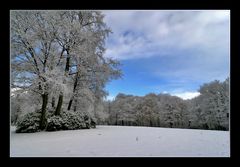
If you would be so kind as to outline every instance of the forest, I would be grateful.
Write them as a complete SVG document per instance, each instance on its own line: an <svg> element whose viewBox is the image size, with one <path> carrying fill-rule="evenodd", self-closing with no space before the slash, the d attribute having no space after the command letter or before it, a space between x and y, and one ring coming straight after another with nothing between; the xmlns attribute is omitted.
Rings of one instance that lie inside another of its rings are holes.
<svg viewBox="0 0 240 167"><path fill-rule="evenodd" d="M103 21L104 15L99 11L11 11L10 25L11 57L11 124L17 126L16 132L35 132L43 130L51 131L60 130L85 129L93 128L97 125L147 126L158 127L185 128L202 129L229 130L229 115L230 111L229 100L229 78L222 82L217 80L203 85L199 88L200 95L190 100L184 100L178 97L167 94L158 94L150 93L144 96L127 95L119 93L113 101L106 101L105 98L108 93L105 89L106 84L112 80L122 77L121 65L119 61L111 58L104 57L104 53L106 49L104 43L111 30Z"/></svg>
<svg viewBox="0 0 240 167"><path fill-rule="evenodd" d="M200 87L199 91L200 95L192 99L188 100L184 100L176 96L172 96L169 94L158 94L150 93L142 97L139 96L127 95L121 93L116 96L115 100L106 102L104 102L104 110L106 113L106 119L102 123L113 125L141 126L159 127L180 128L202 129L223 130L229 130L229 78L222 82L216 80L205 84Z"/></svg>

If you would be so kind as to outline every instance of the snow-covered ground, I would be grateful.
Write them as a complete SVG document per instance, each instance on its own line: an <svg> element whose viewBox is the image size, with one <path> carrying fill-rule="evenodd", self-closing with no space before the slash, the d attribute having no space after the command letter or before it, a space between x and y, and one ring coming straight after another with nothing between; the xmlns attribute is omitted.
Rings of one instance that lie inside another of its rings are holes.
<svg viewBox="0 0 240 167"><path fill-rule="evenodd" d="M147 157L151 156L158 157L183 157L187 156L194 157L230 157L230 136L229 131L196 130L184 129L159 128L145 127L113 126L96 126L98 127L96 129L48 132L44 132L19 134L14 132L14 127L11 127L10 150L10 156L13 157L87 157L124 157L128 156L133 157Z"/></svg>

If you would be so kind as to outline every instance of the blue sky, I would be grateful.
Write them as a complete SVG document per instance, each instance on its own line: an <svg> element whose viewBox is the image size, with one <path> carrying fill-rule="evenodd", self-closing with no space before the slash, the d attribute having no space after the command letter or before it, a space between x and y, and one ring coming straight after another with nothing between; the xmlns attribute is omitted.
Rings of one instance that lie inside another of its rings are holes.
<svg viewBox="0 0 240 167"><path fill-rule="evenodd" d="M119 93L131 94L141 96L151 92L156 93L169 93L185 99L191 98L200 94L197 92L201 84L217 79L223 81L229 75L230 49L230 11L226 10L180 11L158 10L144 11L124 10L116 11L102 11L105 15L104 19L108 26L112 29L113 33L108 36L106 43L106 57L111 57L120 61L122 65L123 79L114 80L107 84L106 89L109 93L108 99L112 99Z"/></svg>

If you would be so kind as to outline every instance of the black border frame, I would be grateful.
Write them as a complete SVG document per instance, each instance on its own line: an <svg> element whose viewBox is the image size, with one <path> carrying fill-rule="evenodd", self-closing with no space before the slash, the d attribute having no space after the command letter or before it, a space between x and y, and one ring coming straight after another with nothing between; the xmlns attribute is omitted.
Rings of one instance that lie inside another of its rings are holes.
<svg viewBox="0 0 240 167"><path fill-rule="evenodd" d="M5 154L1 157L17 163L23 160L38 160L38 161L54 159L60 164L62 163L62 159L68 162L78 159L83 163L91 164L92 160L126 160L137 162L141 164L142 160L144 159L147 164L151 161L159 160L162 162L167 162L170 164L168 160L194 160L209 160L213 162L212 160L216 160L220 163L224 162L224 165L229 165L229 160L237 160L239 152L237 145L239 143L240 139L236 137L238 131L237 120L239 112L235 108L238 101L239 92L236 89L240 82L237 73L240 61L239 58L240 54L239 49L239 42L240 36L239 32L240 28L238 24L236 5L233 4L233 1L227 0L223 2L219 1L202 0L198 1L190 0L161 2L161 1L148 0L147 2L139 1L131 3L128 1L117 1L107 2L106 0L99 2L89 2L89 5L84 2L65 2L63 1L50 4L50 2L44 1L35 2L31 1L26 2L20 1L15 2L1 10L4 22L1 27L1 37L3 37L1 45L3 51L0 68L1 75L1 80L7 82L0 82L4 92L2 93L1 102L5 107L0 109L4 115L2 115L1 130L4 126L6 134L1 136L7 137L6 136L10 137L9 121L10 103L10 89L9 85L10 81L9 74L10 71L9 66L9 56L9 36L10 32L9 27L9 20L10 10L27 9L35 10L42 9L98 9L102 10L113 9L127 10L136 9L151 10L182 9L186 10L191 9L225 9L231 11L231 23L230 21L231 29L230 33L231 35L231 40L230 74L230 99L231 112L230 119L230 134L231 138L230 147L231 147L230 154L230 158L215 158L203 157L197 158L187 157L175 158L177 157L162 158L140 158L136 157L126 158L119 157L119 158L51 158L10 158L10 138L7 138L4 145L6 146L4 150ZM112 165L126 165L114 162Z"/></svg>

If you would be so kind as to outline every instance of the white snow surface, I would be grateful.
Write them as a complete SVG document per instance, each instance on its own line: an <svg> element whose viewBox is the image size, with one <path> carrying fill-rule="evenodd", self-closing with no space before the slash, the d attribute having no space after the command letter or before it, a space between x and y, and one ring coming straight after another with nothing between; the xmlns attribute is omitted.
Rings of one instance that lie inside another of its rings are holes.
<svg viewBox="0 0 240 167"><path fill-rule="evenodd" d="M97 126L97 129L74 130L50 132L24 133L15 133L15 127L11 127L10 140L10 156L13 157L230 157L230 136L229 131L198 130L188 129L161 128L153 127L143 127L121 126Z"/></svg>

